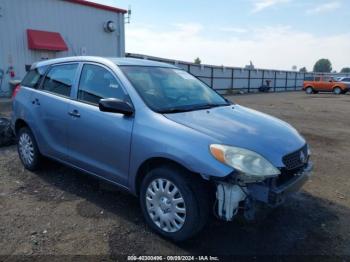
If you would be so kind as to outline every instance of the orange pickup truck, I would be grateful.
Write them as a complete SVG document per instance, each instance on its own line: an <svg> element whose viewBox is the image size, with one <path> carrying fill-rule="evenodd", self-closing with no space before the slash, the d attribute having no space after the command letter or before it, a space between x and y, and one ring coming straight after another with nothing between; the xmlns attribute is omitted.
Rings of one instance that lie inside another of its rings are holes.
<svg viewBox="0 0 350 262"><path fill-rule="evenodd" d="M318 75L315 76L310 78L306 78L304 82L303 90L308 94L316 93L321 92L333 92L333 93L338 95L340 94L344 94L349 91L349 89L347 85L343 83L336 81L333 77L321 75L317 76Z"/></svg>

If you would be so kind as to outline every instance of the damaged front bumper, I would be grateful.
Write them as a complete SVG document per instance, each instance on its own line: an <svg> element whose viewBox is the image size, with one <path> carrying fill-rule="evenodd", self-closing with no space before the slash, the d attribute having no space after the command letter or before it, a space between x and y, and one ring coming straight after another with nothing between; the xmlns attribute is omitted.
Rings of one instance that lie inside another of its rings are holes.
<svg viewBox="0 0 350 262"><path fill-rule="evenodd" d="M243 209L243 213L246 219L254 219L256 212L256 208L257 204L261 205L262 204L268 207L276 207L283 203L291 193L299 191L309 178L313 169L313 165L310 160L305 166L294 172L282 172L282 174L275 178L268 179L262 182L257 183L235 184L231 182L218 182L216 195L217 201L217 213L220 218L227 221L231 221L238 212L239 208Z"/></svg>

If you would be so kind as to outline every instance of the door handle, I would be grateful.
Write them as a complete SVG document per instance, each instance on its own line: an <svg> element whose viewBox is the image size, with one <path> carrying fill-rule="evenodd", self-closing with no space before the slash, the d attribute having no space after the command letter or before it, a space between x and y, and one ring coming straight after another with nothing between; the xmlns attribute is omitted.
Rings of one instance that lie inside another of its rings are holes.
<svg viewBox="0 0 350 262"><path fill-rule="evenodd" d="M40 105L40 102L38 98L35 98L32 102L33 105Z"/></svg>
<svg viewBox="0 0 350 262"><path fill-rule="evenodd" d="M80 114L78 110L74 110L70 112L67 113L70 115L70 116L78 118L80 117Z"/></svg>

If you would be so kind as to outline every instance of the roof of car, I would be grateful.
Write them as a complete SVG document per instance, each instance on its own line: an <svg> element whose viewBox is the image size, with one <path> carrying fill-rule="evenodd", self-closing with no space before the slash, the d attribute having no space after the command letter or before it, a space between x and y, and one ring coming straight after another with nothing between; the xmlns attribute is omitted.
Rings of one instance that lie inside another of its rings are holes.
<svg viewBox="0 0 350 262"><path fill-rule="evenodd" d="M74 57L69 57L53 59L38 62L33 64L32 67L33 68L44 66L61 63L78 62L90 62L101 63L103 64L107 62L111 62L119 66L140 66L159 67L178 68L175 66L170 64L143 59L129 58L115 58L111 57L111 58L92 56L76 56Z"/></svg>

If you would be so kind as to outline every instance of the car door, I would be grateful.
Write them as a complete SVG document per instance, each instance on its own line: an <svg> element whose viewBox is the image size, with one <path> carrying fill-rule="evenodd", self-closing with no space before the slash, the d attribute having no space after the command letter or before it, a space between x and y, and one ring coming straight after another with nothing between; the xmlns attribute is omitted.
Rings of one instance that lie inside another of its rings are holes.
<svg viewBox="0 0 350 262"><path fill-rule="evenodd" d="M85 63L81 69L80 79L75 94L75 99L71 103L68 111L70 115L68 130L68 134L70 155L70 161L73 165L99 176L122 185L127 185L129 165L130 146L133 124L133 116L129 117L122 114L115 113L101 112L98 106L99 100L103 98L117 98L123 100L129 99L128 96L113 72L108 68L99 64Z"/></svg>
<svg viewBox="0 0 350 262"><path fill-rule="evenodd" d="M39 89L34 89L31 97L33 108L34 106L35 129L37 134L37 139L43 154L59 160L66 161L68 157L67 125L69 118L67 114L69 106L71 92L77 76L78 63L68 63L66 64L60 64L51 66L48 70Z"/></svg>
<svg viewBox="0 0 350 262"><path fill-rule="evenodd" d="M332 90L332 86L333 88L334 83L331 78L332 77L324 76L322 78L321 84L320 82L321 90L327 92L331 92Z"/></svg>
<svg viewBox="0 0 350 262"><path fill-rule="evenodd" d="M321 77L317 76L314 78L313 85L314 90L319 91L321 91L322 90L321 85Z"/></svg>

